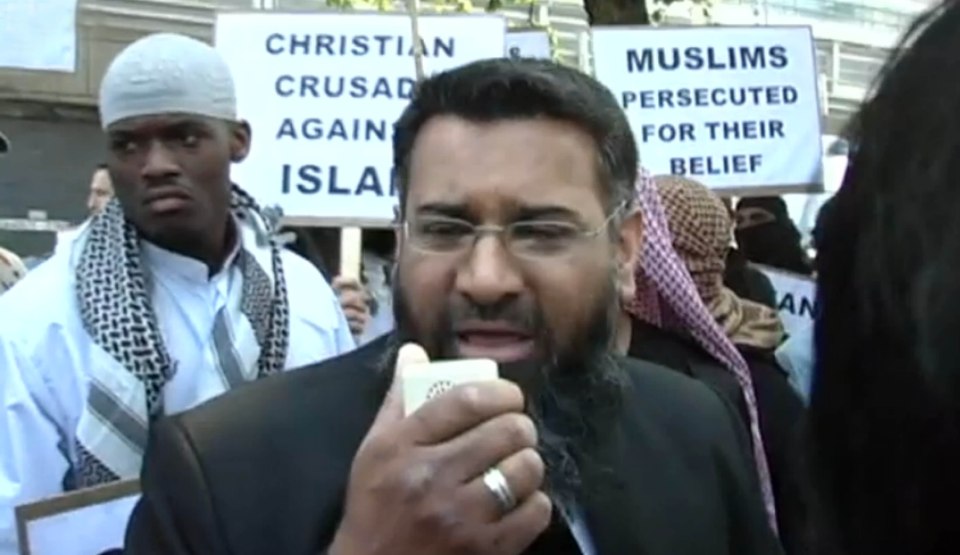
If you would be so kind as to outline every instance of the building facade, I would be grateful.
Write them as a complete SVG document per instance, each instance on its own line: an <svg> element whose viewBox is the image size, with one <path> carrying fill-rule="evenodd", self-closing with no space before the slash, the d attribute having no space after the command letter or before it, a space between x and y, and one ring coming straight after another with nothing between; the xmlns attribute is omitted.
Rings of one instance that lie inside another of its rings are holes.
<svg viewBox="0 0 960 555"><path fill-rule="evenodd" d="M932 3L928 1L906 0L721 0L715 5L712 13L714 22L724 24L810 25L815 38L821 83L822 101L827 113L823 131L828 134L840 134L844 126L867 94L882 65L910 23Z"/></svg>

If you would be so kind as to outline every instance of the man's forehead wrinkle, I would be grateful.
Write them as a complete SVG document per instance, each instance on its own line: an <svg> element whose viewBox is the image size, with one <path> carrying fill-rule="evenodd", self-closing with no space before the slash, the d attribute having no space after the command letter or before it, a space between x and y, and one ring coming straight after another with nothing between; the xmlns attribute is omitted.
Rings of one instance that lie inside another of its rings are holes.
<svg viewBox="0 0 960 555"><path fill-rule="evenodd" d="M516 197L515 188L504 186L487 187L477 188L468 184L468 181L454 180L442 180L435 186L426 185L418 188L422 193L414 195L418 206L433 205L441 205L461 208L471 212L481 212L490 207L510 208L514 206L519 206L520 202Z"/></svg>
<svg viewBox="0 0 960 555"><path fill-rule="evenodd" d="M603 200L598 197L601 186L598 180L596 146L592 137L574 124L552 119L524 119L479 123L442 115L429 121L417 139L410 171L410 197L413 208L427 203L459 204L476 218L508 220L528 206L537 209L547 204L568 210L582 218L594 219L586 214L605 212Z"/></svg>
<svg viewBox="0 0 960 555"><path fill-rule="evenodd" d="M574 180L576 161L567 162L566 157L553 154L531 153L518 160L516 155L504 151L509 149L500 149L499 153L474 153L459 154L453 151L450 156L434 157L426 154L412 169L413 182L428 181L428 186L443 194L457 194L465 190L480 188L495 193L522 194L531 188L545 186L558 189L568 186L582 186Z"/></svg>

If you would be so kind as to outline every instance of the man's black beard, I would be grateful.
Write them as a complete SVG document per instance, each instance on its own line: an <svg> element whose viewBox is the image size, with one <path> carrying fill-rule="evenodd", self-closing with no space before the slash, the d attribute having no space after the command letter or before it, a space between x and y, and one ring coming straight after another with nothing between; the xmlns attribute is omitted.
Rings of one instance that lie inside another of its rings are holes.
<svg viewBox="0 0 960 555"><path fill-rule="evenodd" d="M470 305L468 301L458 301L446 311L432 337L419 337L414 324L414 316L398 278L393 285L393 302L396 327L385 363L392 370L398 348L407 342L416 342L425 348L433 361L454 358L456 341L453 325L454 320L472 319L506 321L534 333L542 355L535 360L500 365L500 377L516 382L528 397L527 411L536 424L539 432L539 451L546 467L546 493L561 507L568 508L581 499L583 475L595 475L606 470L596 455L606 434L614 432L621 405L625 379L611 348L618 312L616 289L611 278L587 326L577 335L574 343L561 348L554 342L539 306L522 306L517 302L510 305L486 306Z"/></svg>

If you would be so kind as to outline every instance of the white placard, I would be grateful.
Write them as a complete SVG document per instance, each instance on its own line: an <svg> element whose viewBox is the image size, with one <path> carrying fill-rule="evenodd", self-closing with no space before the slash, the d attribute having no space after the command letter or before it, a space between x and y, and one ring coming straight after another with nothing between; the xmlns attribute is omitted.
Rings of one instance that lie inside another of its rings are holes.
<svg viewBox="0 0 960 555"><path fill-rule="evenodd" d="M20 554L25 555L97 555L111 550L123 548L126 529L131 515L140 496L138 484L136 480L114 483L86 490L81 490L16 508L20 532Z"/></svg>
<svg viewBox="0 0 960 555"><path fill-rule="evenodd" d="M518 57L533 58L551 59L552 57L549 34L546 30L535 30L514 31L508 32L505 38L505 50L507 57L518 58Z"/></svg>
<svg viewBox="0 0 960 555"><path fill-rule="evenodd" d="M0 0L0 67L22 69L67 72L75 72L76 60L76 22L77 0Z"/></svg>
<svg viewBox="0 0 960 555"><path fill-rule="evenodd" d="M813 192L822 190L821 128L813 38L809 27L754 27L617 28L593 28L593 47L597 78L612 90L627 113L644 165L655 174L686 175L716 189L767 188Z"/></svg>
<svg viewBox="0 0 960 555"><path fill-rule="evenodd" d="M416 79L409 17L403 14L259 13L218 13L215 36L216 46L230 65L237 89L240 115L252 124L253 138L250 157L234 168L233 177L264 205L280 205L286 216L391 223L397 199L391 185L393 125L407 104ZM424 71L429 74L481 59L503 57L506 20L496 15L422 15L418 22L424 48Z"/></svg>
<svg viewBox="0 0 960 555"><path fill-rule="evenodd" d="M764 266L756 266L769 278L776 293L776 300L779 314L788 334L795 334L801 329L809 326L813 323L816 298L816 283L814 279Z"/></svg>

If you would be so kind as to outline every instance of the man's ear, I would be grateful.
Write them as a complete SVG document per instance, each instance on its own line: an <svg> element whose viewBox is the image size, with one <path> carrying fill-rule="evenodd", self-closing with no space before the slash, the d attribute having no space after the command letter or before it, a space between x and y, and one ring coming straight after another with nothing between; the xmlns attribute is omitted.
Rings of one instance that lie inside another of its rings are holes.
<svg viewBox="0 0 960 555"><path fill-rule="evenodd" d="M636 290L635 275L635 269L640 260L640 256L643 240L643 222L642 213L638 210L634 210L627 215L620 227L617 248L617 286L622 300L631 300L635 295Z"/></svg>
<svg viewBox="0 0 960 555"><path fill-rule="evenodd" d="M230 160L235 163L243 161L248 155L250 150L252 135L252 131L250 125L244 119L231 126L229 140Z"/></svg>

